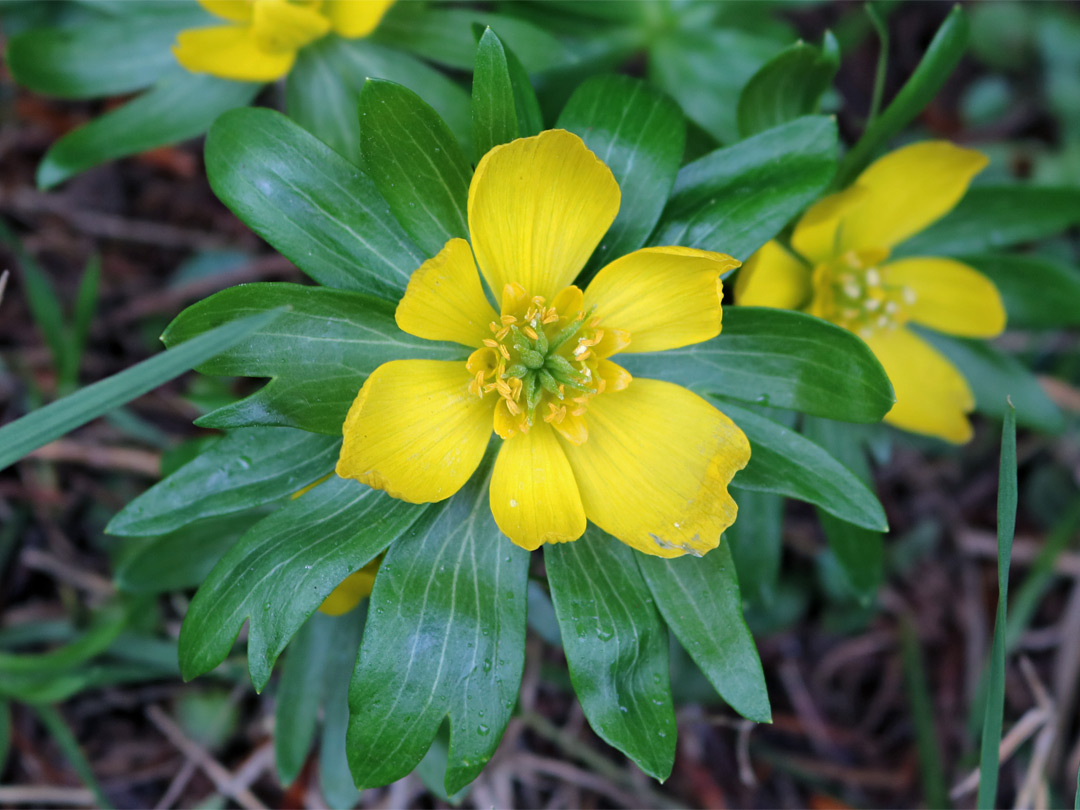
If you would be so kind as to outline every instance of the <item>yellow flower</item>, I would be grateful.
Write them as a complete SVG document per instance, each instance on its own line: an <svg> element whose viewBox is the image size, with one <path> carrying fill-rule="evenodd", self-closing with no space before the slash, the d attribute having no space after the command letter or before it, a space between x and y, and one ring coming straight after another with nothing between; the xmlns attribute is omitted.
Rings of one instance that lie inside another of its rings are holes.
<svg viewBox="0 0 1080 810"><path fill-rule="evenodd" d="M989 162L983 154L941 141L916 143L887 154L868 167L849 189L825 198L810 208L796 225L790 242L795 254L774 240L749 258L735 283L738 304L800 309L833 322L860 335L872 349L892 381L897 401L885 420L901 428L958 443L969 440L973 431L966 415L974 409L974 397L963 375L939 352L905 326L909 322L962 337L994 337L1005 328L1005 314L999 292L989 279L961 262L946 258L922 257L889 260L891 249L947 214L964 195L973 177Z"/></svg>
<svg viewBox="0 0 1080 810"><path fill-rule="evenodd" d="M337 472L411 502L436 502L452 496L478 468L494 430L503 440L491 475L490 504L497 525L513 542L527 549L580 538L588 520L638 550L667 558L714 549L737 512L726 485L750 457L745 435L717 409L683 387L655 380L635 378L609 358L621 351L656 352L707 340L721 332L721 274L739 265L730 256L678 247L645 248L604 266L584 292L571 284L617 215L621 192L611 172L574 134L555 129L494 148L480 161L469 188L468 215L471 243L455 238L413 274L395 315L400 329L424 339L458 342L474 350L467 361L400 360L381 365L369 376L348 413ZM477 265L502 305L497 313L485 295Z"/></svg>
<svg viewBox="0 0 1080 810"><path fill-rule="evenodd" d="M343 615L356 608L362 600L371 594L378 569L382 560L382 554L359 571L352 574L340 583L325 599L319 609L322 613L333 616Z"/></svg>
<svg viewBox="0 0 1080 810"><path fill-rule="evenodd" d="M260 82L277 80L289 72L300 49L332 31L346 38L367 37L375 28L394 0L199 0L201 5L215 15L230 21L229 25L188 30L180 33L173 50L179 62L191 72L206 73L230 80Z"/></svg>

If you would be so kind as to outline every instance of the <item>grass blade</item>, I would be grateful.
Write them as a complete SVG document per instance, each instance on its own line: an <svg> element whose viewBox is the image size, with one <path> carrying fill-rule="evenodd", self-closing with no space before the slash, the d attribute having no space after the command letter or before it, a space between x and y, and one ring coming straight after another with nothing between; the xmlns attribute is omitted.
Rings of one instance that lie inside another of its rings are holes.
<svg viewBox="0 0 1080 810"><path fill-rule="evenodd" d="M946 788L941 751L936 734L933 702L927 685L924 663L916 631L908 621L904 621L901 626L902 662L912 716L915 726L921 777L923 788L923 799L927 807L946 808L950 806Z"/></svg>
<svg viewBox="0 0 1080 810"><path fill-rule="evenodd" d="M1008 576L1012 550L1017 504L1016 415L1010 400L1003 427L998 490L998 578L999 596L990 663L989 682L985 706L980 761L980 777L977 806L981 810L991 810L995 805L998 781L998 754L1003 724L1006 651Z"/></svg>
<svg viewBox="0 0 1080 810"><path fill-rule="evenodd" d="M113 810L114 806L109 800L98 781L76 738L58 711L52 705L37 705L33 707L40 720L54 740L81 780L94 795L99 807Z"/></svg>
<svg viewBox="0 0 1080 810"><path fill-rule="evenodd" d="M100 256L94 255L89 260L84 270L77 293L71 326L68 335L68 345L64 364L59 373L61 390L66 394L77 387L79 369L93 317L97 307L101 270Z"/></svg>
<svg viewBox="0 0 1080 810"><path fill-rule="evenodd" d="M0 428L0 471L27 454L72 430L142 395L217 355L259 330L278 315L277 310L229 322L110 377L88 386Z"/></svg>

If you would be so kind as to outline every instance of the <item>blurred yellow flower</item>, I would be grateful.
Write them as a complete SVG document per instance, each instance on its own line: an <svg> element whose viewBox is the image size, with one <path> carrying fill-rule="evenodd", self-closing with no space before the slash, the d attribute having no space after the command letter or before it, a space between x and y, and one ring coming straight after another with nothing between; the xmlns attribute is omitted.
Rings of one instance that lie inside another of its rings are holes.
<svg viewBox="0 0 1080 810"><path fill-rule="evenodd" d="M339 584L325 599L319 609L322 613L333 616L342 615L356 608L360 602L371 594L377 572L382 560L382 554L359 571L352 574Z"/></svg>
<svg viewBox="0 0 1080 810"><path fill-rule="evenodd" d="M226 79L257 82L273 81L286 75L292 67L300 49L330 32L349 38L368 36L377 26L394 0L199 0L200 4L214 15L230 21L229 25L187 30L180 33L173 51L181 65L193 72L210 74Z"/></svg>
<svg viewBox="0 0 1080 810"><path fill-rule="evenodd" d="M707 340L721 332L721 274L739 265L730 256L678 247L645 247L603 267L584 292L572 284L620 209L620 190L611 172L576 135L556 129L494 148L480 161L469 188L468 215L471 243L455 238L414 273L395 315L400 329L424 339L458 342L474 350L467 361L401 360L380 365L367 379L348 414L337 472L410 502L436 502L452 496L477 469L494 430L503 440L492 472L489 498L496 524L512 541L526 549L580 538L588 520L641 552L667 557L704 553L715 547L737 512L726 485L750 457L745 435L716 408L681 386L632 376L610 358L620 352L657 352ZM486 297L477 267L502 305L497 313Z"/></svg>
<svg viewBox="0 0 1080 810"><path fill-rule="evenodd" d="M792 252L776 241L769 242L746 262L735 283L737 304L799 309L833 322L860 335L872 349L892 381L897 401L884 420L901 428L958 443L968 441L973 433L967 416L976 404L967 382L951 362L906 326L908 322L962 337L994 337L1005 328L1005 313L998 290L989 279L958 260L934 257L888 259L894 247L947 214L961 200L973 177L988 164L983 154L941 141L917 143L894 151L869 166L849 189L827 197L810 208L795 226L791 241Z"/></svg>

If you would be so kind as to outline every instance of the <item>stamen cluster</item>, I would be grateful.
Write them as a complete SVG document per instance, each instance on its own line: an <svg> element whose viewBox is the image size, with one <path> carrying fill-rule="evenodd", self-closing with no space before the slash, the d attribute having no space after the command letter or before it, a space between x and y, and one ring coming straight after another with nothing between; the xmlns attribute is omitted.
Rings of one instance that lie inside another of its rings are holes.
<svg viewBox="0 0 1080 810"><path fill-rule="evenodd" d="M906 309L916 302L916 292L908 286L892 285L886 283L877 267L877 257L867 252L848 251L837 259L819 266L814 273L815 298L811 308L812 312L858 334L865 339L878 330L893 329L907 321Z"/></svg>

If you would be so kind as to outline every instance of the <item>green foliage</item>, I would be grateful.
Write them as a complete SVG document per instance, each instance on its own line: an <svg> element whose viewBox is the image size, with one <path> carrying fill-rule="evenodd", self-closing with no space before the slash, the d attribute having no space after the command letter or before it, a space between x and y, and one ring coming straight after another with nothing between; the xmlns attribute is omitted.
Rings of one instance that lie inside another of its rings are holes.
<svg viewBox="0 0 1080 810"><path fill-rule="evenodd" d="M529 81L527 74L516 57L489 27L481 35L477 50L473 76L472 117L473 145L477 162L494 147L518 138L536 135L543 127L539 103Z"/></svg>
<svg viewBox="0 0 1080 810"><path fill-rule="evenodd" d="M873 353L853 333L808 315L791 311L752 307L726 308L722 333L710 341L660 353L620 354L620 361L633 375L673 381L694 391L851 422L877 422L888 412L894 401L891 385Z"/></svg>
<svg viewBox="0 0 1080 810"><path fill-rule="evenodd" d="M990 279L1000 291L1007 313L1009 328L1053 328L1074 326L1080 323L1080 270L1055 259L1038 255L985 253L961 257L962 260Z"/></svg>

